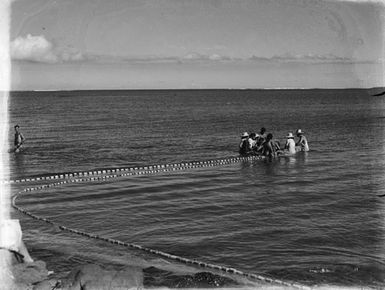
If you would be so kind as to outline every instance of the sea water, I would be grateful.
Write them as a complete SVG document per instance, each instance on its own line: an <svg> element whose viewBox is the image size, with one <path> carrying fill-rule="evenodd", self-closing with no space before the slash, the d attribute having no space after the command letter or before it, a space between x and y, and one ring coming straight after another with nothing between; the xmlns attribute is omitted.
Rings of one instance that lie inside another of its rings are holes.
<svg viewBox="0 0 385 290"><path fill-rule="evenodd" d="M78 183L24 194L17 203L36 215L46 217L65 226L184 257L286 281L293 281L307 285L362 286L385 287L385 236L384 222L385 164L384 137L385 121L385 98L371 96L369 90L163 90L159 91L95 91L13 92L10 98L10 129L17 123L26 140L22 153L10 155L10 175L15 179L73 172L206 160L237 157L241 132L257 132L263 126L283 145L287 134L301 127L309 142L311 151L270 161L245 161L210 167L199 167L178 171L116 178L103 181ZM181 285L211 287L211 283L181 284L184 276L204 270L192 267L182 267L173 261L99 241L76 236L14 212L14 216L20 219L25 241L33 257L46 261L50 270L65 272L80 264L95 263L105 266L135 265L144 269L146 287L177 287ZM24 187L20 185L12 186L13 194ZM14 135L10 132L10 145Z"/></svg>

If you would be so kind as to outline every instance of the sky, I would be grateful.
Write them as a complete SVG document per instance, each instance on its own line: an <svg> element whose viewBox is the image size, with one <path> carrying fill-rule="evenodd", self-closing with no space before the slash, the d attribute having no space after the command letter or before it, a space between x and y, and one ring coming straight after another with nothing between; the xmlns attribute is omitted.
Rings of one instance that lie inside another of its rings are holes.
<svg viewBox="0 0 385 290"><path fill-rule="evenodd" d="M385 5L378 1L263 0L108 0L15 0L11 6L10 38L11 68L11 87L15 90L129 89L259 88L335 88L384 86Z"/></svg>

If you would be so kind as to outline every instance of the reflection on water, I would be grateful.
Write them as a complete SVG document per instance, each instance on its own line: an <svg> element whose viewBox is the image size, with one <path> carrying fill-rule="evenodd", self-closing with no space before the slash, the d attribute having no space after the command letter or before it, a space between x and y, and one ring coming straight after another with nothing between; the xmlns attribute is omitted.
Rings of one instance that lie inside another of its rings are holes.
<svg viewBox="0 0 385 290"><path fill-rule="evenodd" d="M14 170L17 170L15 171L20 172L21 177L22 176L25 174L25 170L27 167L25 162L26 162L25 152L22 151L18 153L12 153L11 156L12 160L13 158Z"/></svg>

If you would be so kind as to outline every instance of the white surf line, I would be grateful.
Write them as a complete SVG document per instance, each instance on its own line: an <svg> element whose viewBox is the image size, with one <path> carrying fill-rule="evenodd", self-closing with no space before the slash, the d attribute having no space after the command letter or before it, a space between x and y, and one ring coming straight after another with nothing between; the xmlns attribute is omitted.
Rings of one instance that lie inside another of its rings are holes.
<svg viewBox="0 0 385 290"><path fill-rule="evenodd" d="M128 247L186 264L189 264L209 269L216 270L248 278L254 280L300 289L310 289L312 288L296 283L286 282L278 279L274 279L255 274L243 272L236 269L207 263L201 261L189 259L141 246L137 244L125 242L81 231L62 225L43 217L38 216L16 205L16 201L23 193L42 190L67 184L99 181L127 176L151 174L189 169L189 168L210 167L228 164L236 162L260 159L262 157L254 156L248 157L238 157L223 159L195 162L186 162L171 164L157 165L141 167L123 168L83 172L64 174L60 174L51 176L39 177L32 179L22 179L17 182L23 183L32 181L61 179L66 178L70 178L56 182L32 187L28 187L18 192L12 199L12 206L20 212L36 220L42 221L57 227L62 230L82 236L107 242L109 243Z"/></svg>

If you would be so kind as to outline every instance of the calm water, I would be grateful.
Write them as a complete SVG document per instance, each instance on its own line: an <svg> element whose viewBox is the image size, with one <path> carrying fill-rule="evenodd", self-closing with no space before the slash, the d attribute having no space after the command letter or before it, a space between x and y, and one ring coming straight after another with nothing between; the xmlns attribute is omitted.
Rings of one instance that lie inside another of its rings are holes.
<svg viewBox="0 0 385 290"><path fill-rule="evenodd" d="M195 91L134 91L34 92L13 93L10 102L10 125L18 123L27 140L25 150L19 155L10 154L10 171L13 178L86 170L214 159L236 156L239 137L243 131L256 132L263 126L284 144L286 134L300 128L306 132L311 151L271 162L256 161L152 175L120 178L103 182L83 183L25 195L18 203L32 212L68 226L190 258L309 285L332 285L385 287L385 258L384 197L377 196L385 193L385 152L384 148L385 98L370 96L366 90L277 90L266 91L199 90ZM67 234L15 213L21 220L26 242L33 256L46 261L49 268L58 271L69 271L73 265L92 262L108 265L136 265L145 269L145 285L177 287L181 276L201 271L131 250Z"/></svg>

